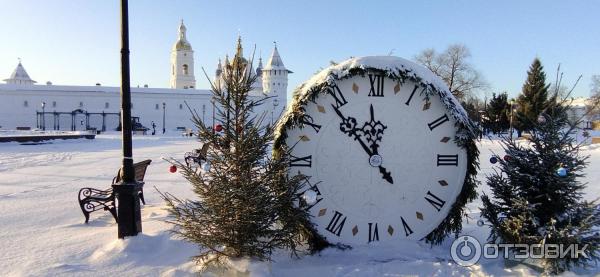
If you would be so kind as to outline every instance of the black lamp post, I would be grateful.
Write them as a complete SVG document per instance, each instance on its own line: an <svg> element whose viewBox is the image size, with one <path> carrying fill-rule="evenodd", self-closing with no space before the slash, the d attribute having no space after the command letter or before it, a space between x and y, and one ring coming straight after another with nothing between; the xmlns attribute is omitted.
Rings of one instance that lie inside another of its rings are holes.
<svg viewBox="0 0 600 277"><path fill-rule="evenodd" d="M212 106L212 129L214 135L215 132L215 101L214 96L211 100Z"/></svg>
<svg viewBox="0 0 600 277"><path fill-rule="evenodd" d="M45 107L46 103L44 102L41 103L42 109L42 130L46 131L45 130Z"/></svg>
<svg viewBox="0 0 600 277"><path fill-rule="evenodd" d="M123 151L121 182L112 186L117 199L118 206L117 211L118 237L121 239L127 236L135 236L142 231L139 193L142 185L135 180L132 153L132 135L131 104L129 50L128 19L128 0L121 0L121 100L122 147Z"/></svg>
<svg viewBox="0 0 600 277"><path fill-rule="evenodd" d="M513 126L513 106L515 101L516 100L512 99L510 101L510 124L509 122L510 128L510 140L514 139L513 138L513 131L514 133Z"/></svg>
<svg viewBox="0 0 600 277"><path fill-rule="evenodd" d="M162 132L164 135L166 131L165 122L166 106L166 103L164 102L162 103L163 111L163 120L162 124L163 128L162 127Z"/></svg>

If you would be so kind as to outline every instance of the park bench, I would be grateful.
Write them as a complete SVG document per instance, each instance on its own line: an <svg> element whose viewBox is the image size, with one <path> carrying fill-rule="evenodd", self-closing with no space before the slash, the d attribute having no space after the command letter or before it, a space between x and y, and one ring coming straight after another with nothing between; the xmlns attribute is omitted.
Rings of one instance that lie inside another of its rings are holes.
<svg viewBox="0 0 600 277"><path fill-rule="evenodd" d="M210 145L209 143L204 143L200 149L196 149L191 152L186 152L184 155L184 160L186 164L188 167L193 164L195 164L200 167L203 161L204 163L207 159L207 152Z"/></svg>
<svg viewBox="0 0 600 277"><path fill-rule="evenodd" d="M116 221L118 220L116 211L115 196L111 185L110 189L103 190L87 187L80 189L78 196L79 205L85 217L85 223L88 223L90 213L103 209L110 212ZM146 160L134 164L135 180L139 182L143 185L143 182L147 168L151 162L151 160ZM115 178L113 178L112 185L118 184L121 180L122 170L120 168ZM142 189L139 194L141 202L145 205L144 195Z"/></svg>

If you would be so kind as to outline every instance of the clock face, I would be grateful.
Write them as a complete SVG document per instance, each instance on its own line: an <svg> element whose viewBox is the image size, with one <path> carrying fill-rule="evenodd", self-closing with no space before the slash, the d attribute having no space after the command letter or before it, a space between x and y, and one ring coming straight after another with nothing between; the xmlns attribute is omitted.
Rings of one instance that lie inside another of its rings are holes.
<svg viewBox="0 0 600 277"><path fill-rule="evenodd" d="M300 173L307 176L306 185L309 210L318 231L333 243L338 242L357 245L371 243L390 243L401 240L420 240L435 229L447 215L460 192L466 175L467 161L467 152L453 141L458 127L436 94L425 101L420 93L423 87L419 84L409 80L401 84L389 78L375 74L366 74L336 81L334 85L325 88L326 93L319 95L314 102L306 102L304 115L301 119L302 125L287 130L286 144L291 147L290 175Z"/></svg>

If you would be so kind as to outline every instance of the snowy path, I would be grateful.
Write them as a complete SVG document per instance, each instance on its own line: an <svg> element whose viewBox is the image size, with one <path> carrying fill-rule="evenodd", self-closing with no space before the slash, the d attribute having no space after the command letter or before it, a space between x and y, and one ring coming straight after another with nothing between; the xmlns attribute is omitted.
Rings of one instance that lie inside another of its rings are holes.
<svg viewBox="0 0 600 277"><path fill-rule="evenodd" d="M134 137L134 160L152 159L146 178L145 196L148 204L142 207L143 234L127 240L116 240L116 225L109 213L100 211L93 213L87 226L77 203L77 192L82 187L108 188L120 164L120 141L118 135L101 135L95 140L64 141L41 145L0 144L0 276L46 276L50 275L101 276L124 275L131 276L189 276L197 269L188 259L196 253L196 247L172 237L168 230L172 227L164 222L167 214L163 202L153 187L184 197L192 197L190 186L179 174L168 174L168 164L160 157L173 157L181 159L183 153L199 146L193 139L176 137ZM248 268L258 275L291 276L349 276L416 275L437 276L460 275L534 275L538 273L522 266L505 270L502 260L482 261L480 265L464 268L450 261L449 248L451 241L446 241L443 245L431 248L423 243L407 243L399 247L389 248L383 247L375 254L365 248L356 248L350 251L326 250L318 256L311 256L298 260L290 258L287 253L276 253L274 263L239 263L239 268ZM586 149L585 153L592 155L586 179L589 183L586 198L591 199L600 197L600 146ZM487 229L474 225L479 216L480 201L468 205L472 219L464 227L464 232L483 240L487 235ZM485 172L490 172L492 167L488 160L492 152L502 153L498 143L484 140L481 145L481 169L480 180L484 181ZM600 274L600 269L596 268L586 274ZM481 186L480 191L487 192L487 187Z"/></svg>

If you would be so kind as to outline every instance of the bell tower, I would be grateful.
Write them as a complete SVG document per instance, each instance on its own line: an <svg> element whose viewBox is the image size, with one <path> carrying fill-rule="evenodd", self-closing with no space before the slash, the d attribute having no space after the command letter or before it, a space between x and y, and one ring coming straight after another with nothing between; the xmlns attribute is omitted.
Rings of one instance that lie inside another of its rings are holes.
<svg viewBox="0 0 600 277"><path fill-rule="evenodd" d="M180 89L194 89L196 86L196 82L194 74L194 64L193 51L191 45L187 40L186 35L187 30L182 20L178 30L178 38L173 47L171 53L170 86L171 88Z"/></svg>
<svg viewBox="0 0 600 277"><path fill-rule="evenodd" d="M287 96L288 74L293 73L285 67L280 56L276 43L275 42L273 51L266 65L262 70L262 78L263 92L267 95L273 97L271 101L273 105L274 110L279 110L283 109L287 102Z"/></svg>

